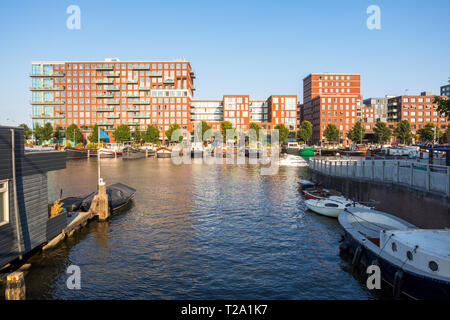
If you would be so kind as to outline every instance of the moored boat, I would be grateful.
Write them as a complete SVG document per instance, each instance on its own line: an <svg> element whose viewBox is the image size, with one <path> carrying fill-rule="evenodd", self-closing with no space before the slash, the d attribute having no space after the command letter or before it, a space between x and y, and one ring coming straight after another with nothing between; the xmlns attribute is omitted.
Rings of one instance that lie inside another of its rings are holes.
<svg viewBox="0 0 450 320"><path fill-rule="evenodd" d="M88 158L89 153L89 149L82 148L78 147L66 147L65 150L67 159L81 159Z"/></svg>
<svg viewBox="0 0 450 320"><path fill-rule="evenodd" d="M347 208L353 207L356 208L370 209L370 207L365 206L353 201L343 198L345 197L334 196L330 196L332 197L315 200L316 199L309 199L305 201L305 205L306 205L308 209L314 212L325 216L337 218L340 213Z"/></svg>
<svg viewBox="0 0 450 320"><path fill-rule="evenodd" d="M430 299L435 300L450 299L450 230L429 230L419 229L415 226L401 219L380 211L351 208L346 210L339 215L339 222L345 231L344 240L340 247L342 253L346 253L353 257L351 264L365 266L376 264L380 269L380 275L384 281L393 287L393 296L398 297L402 294L415 299Z"/></svg>
<svg viewBox="0 0 450 320"><path fill-rule="evenodd" d="M288 156L287 157L283 157L279 159L279 165L282 166L288 166L303 167L308 166L308 164L302 157L288 154Z"/></svg>
<svg viewBox="0 0 450 320"><path fill-rule="evenodd" d="M299 154L301 156L314 156L315 151L314 148L309 147L305 147L300 149Z"/></svg>
<svg viewBox="0 0 450 320"><path fill-rule="evenodd" d="M164 147L161 147L156 150L156 154L157 158L170 158L172 153L172 150L168 148Z"/></svg>
<svg viewBox="0 0 450 320"><path fill-rule="evenodd" d="M300 145L296 142L289 142L287 145L286 149L286 153L294 155L298 155L300 150Z"/></svg>

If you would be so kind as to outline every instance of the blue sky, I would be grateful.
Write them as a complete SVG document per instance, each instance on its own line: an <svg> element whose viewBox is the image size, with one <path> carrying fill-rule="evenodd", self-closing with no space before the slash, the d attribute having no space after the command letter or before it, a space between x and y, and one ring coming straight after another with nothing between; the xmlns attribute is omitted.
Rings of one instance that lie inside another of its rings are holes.
<svg viewBox="0 0 450 320"><path fill-rule="evenodd" d="M196 73L195 87L195 99L219 99L223 94L238 93L250 94L252 99L265 99L271 94L297 94L302 101L302 79L311 72L344 72L361 73L361 85L363 97L382 96L386 94L418 93L425 90L439 93L439 87L447 83L450 74L449 1L354 0L350 1L263 1L213 1L159 1L115 0L103 1L57 0L51 1L2 1L0 15L0 61L2 73L0 80L0 124L31 123L30 88L31 60L102 60L107 57L116 57L122 60L170 60L182 56L189 60ZM81 30L66 29L66 8L73 3L81 8ZM381 30L370 30L366 27L367 7L374 4L381 8Z"/></svg>

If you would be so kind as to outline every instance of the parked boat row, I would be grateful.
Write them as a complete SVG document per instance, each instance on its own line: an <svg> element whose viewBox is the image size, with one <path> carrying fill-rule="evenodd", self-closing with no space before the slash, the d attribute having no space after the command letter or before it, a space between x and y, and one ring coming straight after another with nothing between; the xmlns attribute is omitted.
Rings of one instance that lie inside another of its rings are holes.
<svg viewBox="0 0 450 320"><path fill-rule="evenodd" d="M311 181L301 180L302 190L306 198L305 204L309 210L325 216L337 218L344 231L343 241L340 246L340 253L350 256L352 265L356 267L361 267L365 270L370 265L375 265L379 267L382 280L392 286L394 297L406 296L415 299L431 299L435 300L450 299L450 229L438 230L421 229L401 219L348 199L337 193L317 186Z"/></svg>

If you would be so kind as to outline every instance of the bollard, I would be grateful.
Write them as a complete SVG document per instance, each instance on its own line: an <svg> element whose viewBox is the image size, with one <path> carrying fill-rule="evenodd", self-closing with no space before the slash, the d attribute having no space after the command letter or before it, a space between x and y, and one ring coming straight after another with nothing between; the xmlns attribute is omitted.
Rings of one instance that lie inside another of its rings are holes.
<svg viewBox="0 0 450 320"><path fill-rule="evenodd" d="M104 179L99 179L98 190L98 192L94 197L92 201L90 209L94 214L101 221L107 220L110 216L109 209L108 196L106 192L106 185L103 180Z"/></svg>
<svg viewBox="0 0 450 320"><path fill-rule="evenodd" d="M8 275L6 280L6 284L5 299L8 300L25 300L26 296L24 274L25 273L16 271Z"/></svg>

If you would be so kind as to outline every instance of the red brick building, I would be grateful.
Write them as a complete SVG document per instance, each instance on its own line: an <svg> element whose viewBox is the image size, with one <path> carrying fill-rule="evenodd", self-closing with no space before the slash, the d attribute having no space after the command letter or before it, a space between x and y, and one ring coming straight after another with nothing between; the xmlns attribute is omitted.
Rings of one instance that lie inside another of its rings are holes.
<svg viewBox="0 0 450 320"><path fill-rule="evenodd" d="M303 95L304 99L303 104L299 105L299 111L302 115L300 121L307 120L311 122L313 127L313 134L310 141L315 144L320 144L327 141L323 134L328 124L334 124L341 133L340 142L345 144L350 143L345 134L353 127L357 120L357 110L360 109L362 98L360 91L360 74L340 73L313 73L303 79Z"/></svg>

